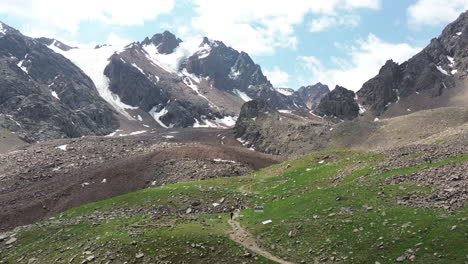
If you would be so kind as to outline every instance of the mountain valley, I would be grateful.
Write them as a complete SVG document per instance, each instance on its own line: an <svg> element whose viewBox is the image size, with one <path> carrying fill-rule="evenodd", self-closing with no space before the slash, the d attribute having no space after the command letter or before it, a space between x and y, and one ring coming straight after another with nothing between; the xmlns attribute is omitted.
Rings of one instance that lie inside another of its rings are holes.
<svg viewBox="0 0 468 264"><path fill-rule="evenodd" d="M464 12L416 55L400 64L390 60L356 92L346 88L346 80L334 88L320 82L295 89L274 86L248 54L206 37L194 40L184 40L167 31L122 46L104 45L78 47L50 38L31 38L0 21L0 263L370 263L467 263L468 211L468 12Z"/></svg>

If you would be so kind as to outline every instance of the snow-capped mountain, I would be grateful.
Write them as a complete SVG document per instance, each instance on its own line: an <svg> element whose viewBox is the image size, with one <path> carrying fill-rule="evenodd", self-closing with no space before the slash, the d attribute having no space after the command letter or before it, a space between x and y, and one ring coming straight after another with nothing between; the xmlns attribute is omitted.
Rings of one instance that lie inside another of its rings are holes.
<svg viewBox="0 0 468 264"><path fill-rule="evenodd" d="M131 123L141 128L160 127L164 128L181 127L204 127L227 128L234 126L242 105L246 102L258 98L264 100L276 109L306 109L305 100L291 93L275 89L264 75L259 65L255 64L249 55L226 46L223 42L205 38L184 42L168 31L146 38L142 41L120 46L100 45L93 47L72 47L55 39L45 38L33 39L2 23L0 32L3 67L18 72L15 81L34 82L38 87L34 88L30 85L24 84L30 90L21 95L28 96L39 94L54 98L47 102L47 106L58 104L65 105L72 111L78 111L81 116L86 115L85 106L92 105L93 111L105 112L106 117L102 117L94 112L90 114L91 121L85 121L86 125L79 125L82 121L60 121L61 126L52 125L53 129L63 131L59 133L36 135L41 131L49 131L52 123L46 122L42 124L34 119L26 121L18 117L20 113L2 109L3 119L9 119L1 126L19 133L36 140L63 137L70 137L96 133L101 134L111 132L118 128L117 120ZM77 124L77 127L94 127L90 130L77 132L68 127L68 123ZM35 123L36 129L33 133L29 127L15 128L24 122ZM2 92L1 97L13 91L9 90ZM8 61L15 65L7 66ZM25 110L24 106L15 108ZM104 105L96 108L95 104ZM9 79L4 76L1 81ZM49 65L48 60L54 62Z"/></svg>
<svg viewBox="0 0 468 264"><path fill-rule="evenodd" d="M116 129L119 125L112 109L105 101L101 99L92 80L77 66L62 56L52 51L43 44L44 39L37 40L24 36L18 31L0 22L0 128L4 128L14 133L29 142L54 138L71 137L79 137L85 135L105 135ZM63 44L62 49L68 49Z"/></svg>
<svg viewBox="0 0 468 264"><path fill-rule="evenodd" d="M68 58L84 71L93 81L100 95L121 114L132 120L132 110L140 110L139 115L149 115L162 127L212 127L225 128L233 126L243 103L259 97L276 108L287 109L305 108L305 104L273 89L272 85L263 74L259 65L255 64L246 53L237 51L221 42L204 38L199 41L198 45L183 42L171 33L166 31L150 38L146 38L141 42L135 42L123 47L107 46L100 46L93 48L64 49L62 43L55 41L46 43L50 49Z"/></svg>
<svg viewBox="0 0 468 264"><path fill-rule="evenodd" d="M0 22L0 83L0 125L30 141L87 135L101 135L115 131L124 122L130 122L140 128L203 127L229 128L234 125L243 104L254 99L261 99L275 109L312 111L319 108L318 114L342 116L348 119L357 115L381 116L396 116L410 112L449 104L463 90L467 70L468 14L464 12L456 21L447 26L439 38L433 39L427 47L408 61L399 65L390 60L381 68L379 74L364 84L361 90L356 93L351 104L349 98L335 91L320 107L320 103L330 92L327 86L320 83L312 86L301 87L297 92L287 88L275 88L247 53L238 51L219 41L206 38L184 41L167 31L124 46L99 45L93 48L73 47L57 40L45 38L33 39ZM352 109L352 113L343 113L347 108ZM343 107L345 103L342 99L351 107Z"/></svg>

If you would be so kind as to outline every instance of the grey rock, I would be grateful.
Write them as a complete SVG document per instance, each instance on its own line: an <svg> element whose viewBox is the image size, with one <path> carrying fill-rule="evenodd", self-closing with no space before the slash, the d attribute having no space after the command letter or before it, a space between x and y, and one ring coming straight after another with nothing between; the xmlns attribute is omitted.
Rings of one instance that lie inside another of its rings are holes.
<svg viewBox="0 0 468 264"><path fill-rule="evenodd" d="M316 114L322 116L327 116L336 117L340 119L347 120L351 120L355 118L359 115L359 107L355 100L355 93L352 91L340 86L336 86L335 89L322 98L320 103L315 111Z"/></svg>
<svg viewBox="0 0 468 264"><path fill-rule="evenodd" d="M0 38L0 126L19 135L24 141L31 142L68 137L80 137L86 135L105 135L116 129L119 124L112 109L99 95L91 79L83 73L80 69L67 59L48 48L40 41L24 36L18 31L2 23L7 33ZM60 99L53 98L52 91L56 93Z"/></svg>
<svg viewBox="0 0 468 264"><path fill-rule="evenodd" d="M9 245L11 245L17 241L17 238L13 237L14 238L11 238L4 243L8 246Z"/></svg>
<svg viewBox="0 0 468 264"><path fill-rule="evenodd" d="M182 40L178 38L177 39L175 35L168 31L164 31L161 35L161 33L153 35L151 39L147 37L142 42L143 45L147 45L152 44L157 47L159 53L164 54L171 54L179 45L182 41Z"/></svg>
<svg viewBox="0 0 468 264"><path fill-rule="evenodd" d="M301 88L293 94L303 100L308 109L313 110L315 110L318 106L323 97L327 95L330 91L329 87L319 82L319 83L315 84L315 85L299 87Z"/></svg>

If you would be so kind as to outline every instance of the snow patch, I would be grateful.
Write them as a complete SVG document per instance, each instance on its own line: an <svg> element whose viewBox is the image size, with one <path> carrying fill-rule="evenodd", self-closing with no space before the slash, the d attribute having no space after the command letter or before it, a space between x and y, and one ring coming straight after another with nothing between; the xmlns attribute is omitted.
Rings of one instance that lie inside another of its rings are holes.
<svg viewBox="0 0 468 264"><path fill-rule="evenodd" d="M231 67L230 73L229 74L229 78L234 80L238 78L241 74L239 70L235 71L234 68L235 67Z"/></svg>
<svg viewBox="0 0 468 264"><path fill-rule="evenodd" d="M186 69L183 69L179 75L180 76L181 76L184 83L185 84L190 88L197 93L197 95L201 97L207 101L210 106L210 107L219 108L214 104L204 95L199 91L197 83L198 84L200 84L201 80L196 76L192 74L188 73Z"/></svg>
<svg viewBox="0 0 468 264"><path fill-rule="evenodd" d="M447 58L450 62L449 66L453 68L454 66L454 58L449 56L447 56Z"/></svg>
<svg viewBox="0 0 468 264"><path fill-rule="evenodd" d="M249 97L246 93L241 91L237 89L236 90L235 88L233 92L244 101L247 102L252 101L253 99Z"/></svg>
<svg viewBox="0 0 468 264"><path fill-rule="evenodd" d="M293 95L293 92L288 89L279 88L275 88L276 91L286 96L290 96Z"/></svg>
<svg viewBox="0 0 468 264"><path fill-rule="evenodd" d="M201 116L200 120L194 118L195 123L194 123L193 127L196 128L214 128L225 129L232 128L235 124L237 120L237 116L226 116L222 118L208 119L207 120L206 116Z"/></svg>
<svg viewBox="0 0 468 264"><path fill-rule="evenodd" d="M2 35L2 36L6 34L7 33L7 29L5 28L4 28L2 23L0 23L0 35Z"/></svg>
<svg viewBox="0 0 468 264"><path fill-rule="evenodd" d="M134 119L124 110L129 109L138 109L138 107L131 106L126 104L121 101L118 95L112 93L109 88L109 79L104 74L104 69L109 63L109 59L114 53L118 53L124 49L120 46L111 46L109 45L103 46L97 49L91 48L77 48L67 51L61 50L51 43L48 47L57 53L61 54L70 60L88 75L94 83L101 97L111 105L119 112L132 121Z"/></svg>
<svg viewBox="0 0 468 264"><path fill-rule="evenodd" d="M9 119L13 121L20 127L22 127L20 123L14 119L12 115L10 115L6 114L5 116L9 118ZM11 132L14 134L16 133ZM0 114L0 115L4 115L2 114Z"/></svg>
<svg viewBox="0 0 468 264"><path fill-rule="evenodd" d="M319 118L323 120L324 118L324 117L317 115L312 111L308 112L315 117Z"/></svg>
<svg viewBox="0 0 468 264"><path fill-rule="evenodd" d="M366 111L366 109L364 108L365 107L360 104L358 104L359 108L359 114L361 115L365 113Z"/></svg>
<svg viewBox="0 0 468 264"><path fill-rule="evenodd" d="M198 59L202 59L206 58L210 55L212 48L211 46L206 43L204 43L204 45L200 47L198 51L195 53L198 57Z"/></svg>
<svg viewBox="0 0 468 264"><path fill-rule="evenodd" d="M226 116L222 118L217 118L215 119L215 123L219 124L221 126L228 128L232 127L236 124L237 118L237 116Z"/></svg>
<svg viewBox="0 0 468 264"><path fill-rule="evenodd" d="M462 32L457 32L456 35L458 36L462 35Z"/></svg>
<svg viewBox="0 0 468 264"><path fill-rule="evenodd" d="M216 159L215 159L212 161L218 162L233 163L233 164L237 162L236 161L230 160Z"/></svg>
<svg viewBox="0 0 468 264"><path fill-rule="evenodd" d="M194 38L183 42L170 54L160 54L157 48L154 44L146 45L142 46L147 58L155 65L160 67L169 72L174 73L178 73L179 71L181 62L199 50L199 43L201 43L201 38Z"/></svg>
<svg viewBox="0 0 468 264"><path fill-rule="evenodd" d="M241 138L237 138L236 140L242 144L244 146L246 146L250 144L250 142L246 140L244 140Z"/></svg>
<svg viewBox="0 0 468 264"><path fill-rule="evenodd" d="M102 183L107 183L107 179L104 178L101 182Z"/></svg>
<svg viewBox="0 0 468 264"><path fill-rule="evenodd" d="M272 223L272 220L265 220L267 221L262 221L263 226L264 225Z"/></svg>
<svg viewBox="0 0 468 264"><path fill-rule="evenodd" d="M29 54L26 54L23 60L19 61L17 65L21 70L27 74L28 74L28 70L24 65L23 67L24 62L27 58Z"/></svg>
<svg viewBox="0 0 468 264"><path fill-rule="evenodd" d="M359 108L359 114L361 115L365 113L367 111L365 107L360 104L358 104Z"/></svg>
<svg viewBox="0 0 468 264"><path fill-rule="evenodd" d="M141 72L143 75L146 75L143 70L134 63L131 64L131 65Z"/></svg>
<svg viewBox="0 0 468 264"><path fill-rule="evenodd" d="M166 135L161 137L163 137L164 138L169 139L176 138L174 136L170 135Z"/></svg>
<svg viewBox="0 0 468 264"><path fill-rule="evenodd" d="M132 132L128 135L136 135L143 134L147 132L146 130L141 130L143 131L138 131Z"/></svg>
<svg viewBox="0 0 468 264"><path fill-rule="evenodd" d="M157 108L156 106L152 108L149 113L158 124L164 128L172 128L173 126L172 124L168 126L163 123L160 119L162 117L168 113L168 111L165 106L161 111L157 112Z"/></svg>
<svg viewBox="0 0 468 264"><path fill-rule="evenodd" d="M435 67L438 69L436 70L438 70L445 75L449 76L447 75L450 75L446 72L448 71L446 71L440 66Z"/></svg>
<svg viewBox="0 0 468 264"><path fill-rule="evenodd" d="M122 130L118 129L113 132L105 136L106 137L113 137L114 136L119 132L124 131Z"/></svg>
<svg viewBox="0 0 468 264"><path fill-rule="evenodd" d="M457 69L453 69L451 72L452 75L456 74L458 71Z"/></svg>
<svg viewBox="0 0 468 264"><path fill-rule="evenodd" d="M380 119L376 117L374 120L374 122L380 122Z"/></svg>
<svg viewBox="0 0 468 264"><path fill-rule="evenodd" d="M55 91L51 90L51 95L57 99L60 100L60 99Z"/></svg>
<svg viewBox="0 0 468 264"><path fill-rule="evenodd" d="M67 145L66 144L64 145L58 146L57 148L63 151L66 151L67 149Z"/></svg>
<svg viewBox="0 0 468 264"><path fill-rule="evenodd" d="M142 122L143 120L141 116L139 115L138 114L137 119L138 121Z"/></svg>

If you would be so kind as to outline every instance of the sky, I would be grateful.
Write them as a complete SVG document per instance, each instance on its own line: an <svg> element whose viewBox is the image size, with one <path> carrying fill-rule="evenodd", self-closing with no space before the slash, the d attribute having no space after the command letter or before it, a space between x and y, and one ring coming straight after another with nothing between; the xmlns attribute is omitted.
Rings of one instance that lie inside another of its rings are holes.
<svg viewBox="0 0 468 264"><path fill-rule="evenodd" d="M147 36L169 30L185 41L204 36L221 41L237 50L249 53L275 87L288 87L293 89L321 82L333 88L338 85L354 90L359 90L364 82L376 75L387 59L402 63L425 47L431 39L438 36L446 25L457 18L460 13L468 9L468 0L267 0L85 0L75 1L53 0L0 0L0 21L19 29L23 34L34 37L52 37L74 46L86 46L106 43L111 44L120 44L143 40Z"/></svg>

